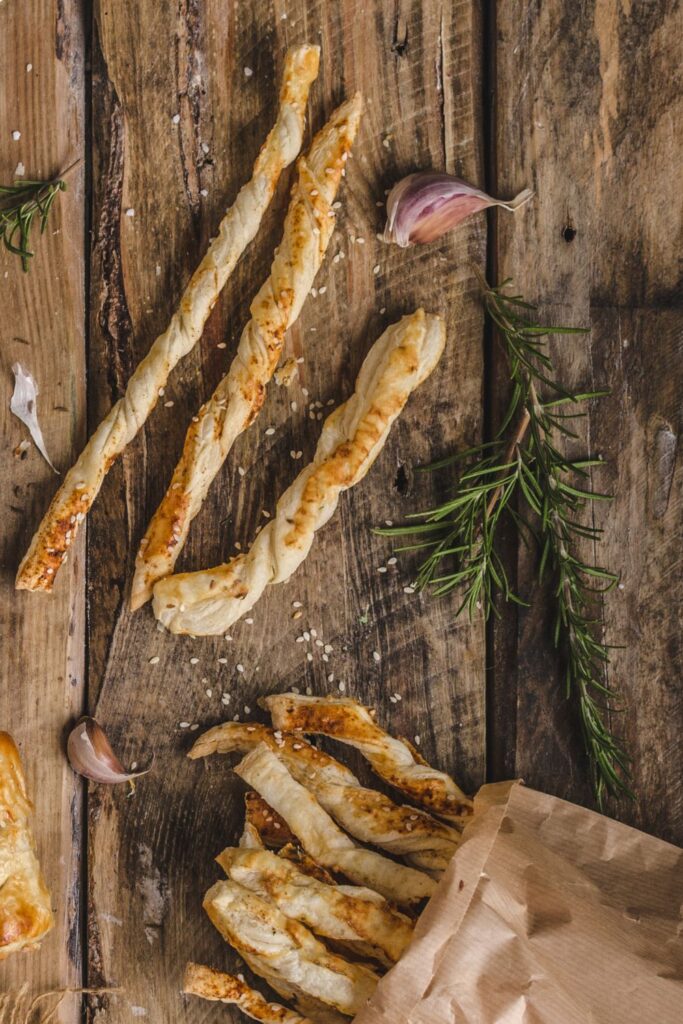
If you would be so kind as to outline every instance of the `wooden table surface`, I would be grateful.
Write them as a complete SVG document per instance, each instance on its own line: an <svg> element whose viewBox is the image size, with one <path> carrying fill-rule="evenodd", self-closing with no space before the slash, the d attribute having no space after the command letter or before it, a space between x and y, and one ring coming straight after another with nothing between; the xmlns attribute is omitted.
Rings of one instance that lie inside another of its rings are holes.
<svg viewBox="0 0 683 1024"><path fill-rule="evenodd" d="M221 967L235 962L200 908L203 893L219 873L212 859L241 829L241 792L226 761L198 765L183 758L193 737L178 727L183 719L204 728L222 720L221 692L232 693L230 712L247 716L258 695L299 685L324 694L344 679L350 693L377 707L380 721L402 735L420 735L423 753L473 791L487 779L521 776L532 786L591 805L573 712L565 703L548 628L550 602L538 594L531 611L504 607L497 622L454 620L457 600L405 594L411 560L380 574L391 545L369 529L442 495L448 481L414 474L414 467L490 433L505 399L504 379L484 323L472 265L514 283L549 319L592 327L590 335L554 340L551 351L567 382L613 389L584 420L585 442L606 459L594 482L617 497L597 512L605 532L600 559L621 573L621 585L603 603L608 638L618 643L608 675L625 699L613 726L633 753L637 801L608 807L608 813L671 841L683 840L681 772L681 417L683 320L678 282L681 159L681 6L670 0L569 0L485 2L421 0L252 0L98 0L0 0L0 181L10 181L20 161L30 177L47 177L79 159L27 275L5 251L0 255L1 489L0 724L19 741L36 807L35 831L58 923L37 954L0 965L0 991L75 986L120 986L120 993L87 998L88 1019L99 1023L238 1020L239 1014L180 996L181 970L189 957ZM52 596L13 591L15 568L56 487L56 478L33 448L22 462L12 453L26 431L9 412L12 362L20 360L37 378L41 420L51 457L64 472L162 328L272 123L285 47L306 40L322 44L321 70L310 96L308 138L343 97L362 89L366 112L342 191L337 231L317 282L328 290L309 299L286 341L286 354L306 357L292 389L271 387L260 419L238 442L191 532L182 567L214 565L247 540L297 470L290 449L312 456L319 427L305 417L305 400L338 401L349 394L363 356L385 325L420 304L447 317L448 350L435 374L411 401L367 479L347 495L291 583L274 588L232 632L232 640L176 638L158 631L149 607L133 616L126 605L137 544L168 482L189 419L225 371L253 295L266 275L281 226L291 173L211 316L201 342L172 376L163 403L111 472ZM537 197L522 213L478 215L436 244L404 251L378 242L385 187L420 166L444 168L504 196L531 185ZM126 789L80 785L64 759L65 730L83 711L98 716L125 760L156 752L156 768L130 798ZM508 536L506 557L522 594L535 594L534 557ZM311 626L335 649L327 665L294 638ZM72 995L59 1008L62 1022L81 1021L81 996ZM293 600L303 602L304 618L292 621Z"/></svg>

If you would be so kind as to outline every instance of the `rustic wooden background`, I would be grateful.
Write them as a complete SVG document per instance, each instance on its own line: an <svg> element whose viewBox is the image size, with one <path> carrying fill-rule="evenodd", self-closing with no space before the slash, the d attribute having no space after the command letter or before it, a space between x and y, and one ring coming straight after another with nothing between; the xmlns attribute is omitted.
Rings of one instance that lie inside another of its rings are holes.
<svg viewBox="0 0 683 1024"><path fill-rule="evenodd" d="M10 181L20 160L29 176L46 177L80 158L27 276L7 253L0 254L1 471L0 721L19 741L36 805L36 835L57 911L57 926L39 953L0 965L0 989L120 985L114 996L67 997L59 1011L62 1022L218 1021L240 1016L180 995L182 967L190 956L217 966L235 964L200 908L202 894L219 873L211 860L241 827L241 795L226 763L192 764L183 759L192 738L179 722L210 726L224 717L220 693L232 693L229 713L245 716L259 694L298 685L326 693L341 679L395 731L420 736L423 752L473 790L485 780L520 775L531 785L590 805L579 747L569 740L572 712L562 703L543 600L526 612L502 608L499 622L452 623L457 602L403 594L409 565L378 574L391 549L368 528L423 505L447 483L413 475L415 466L490 432L506 395L475 292L472 261L499 279L507 276L551 318L593 327L589 338L557 339L553 354L571 382L614 389L586 421L586 441L607 460L598 482L617 496L601 513L606 534L601 557L622 573L622 586L605 600L607 636L627 646L615 653L610 675L626 699L614 725L634 754L637 803L609 807L610 814L674 842L683 840L681 793L681 418L683 317L677 279L680 233L681 15L674 0L511 0L496 2L261 0L99 0L0 0L0 181ZM313 453L317 428L304 415L305 400L346 397L365 352L386 323L420 304L448 317L449 349L435 375L412 400L367 480L347 496L294 581L273 590L227 640L165 637L147 609L132 617L125 606L137 543L168 481L190 417L224 372L254 293L267 272L286 203L287 181L215 309L201 343L172 377L165 400L111 474L52 597L13 592L15 567L55 487L55 477L33 449L22 462L12 454L25 430L9 413L12 361L23 361L39 381L41 421L53 460L64 470L160 330L272 123L284 47L306 40L322 44L321 70L309 102L309 135L344 95L362 89L366 115L342 191L338 230L318 280L328 291L308 301L287 342L287 353L306 356L299 379L288 392L273 385L260 418L236 447L191 533L182 566L214 564L247 539L296 471L290 449ZM538 196L523 214L479 215L436 245L400 252L377 241L384 189L409 170L441 167L506 195L530 184ZM63 756L65 728L85 709L99 718L127 759L156 752L156 769L130 798L124 788L81 787ZM533 560L508 537L507 558L523 593L533 591ZM327 664L294 638L311 626L335 649ZM304 618L292 621L292 600L303 602Z"/></svg>

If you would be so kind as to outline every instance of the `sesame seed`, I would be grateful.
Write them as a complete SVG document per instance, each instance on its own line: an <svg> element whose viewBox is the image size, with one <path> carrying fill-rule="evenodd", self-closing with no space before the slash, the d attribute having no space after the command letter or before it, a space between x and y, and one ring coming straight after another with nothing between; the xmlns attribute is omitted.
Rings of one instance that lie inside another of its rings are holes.
<svg viewBox="0 0 683 1024"><path fill-rule="evenodd" d="M415 592L415 588L411 586L406 586L403 588L403 592L407 594L412 594Z"/></svg>
<svg viewBox="0 0 683 1024"><path fill-rule="evenodd" d="M191 657L189 660L190 664L194 665L198 664L199 660L197 657Z"/></svg>
<svg viewBox="0 0 683 1024"><path fill-rule="evenodd" d="M244 713L248 715L249 714L251 713L251 709L248 705L244 705Z"/></svg>
<svg viewBox="0 0 683 1024"><path fill-rule="evenodd" d="M380 271L380 266L381 265L377 264L373 267L373 274L378 275Z"/></svg>
<svg viewBox="0 0 683 1024"><path fill-rule="evenodd" d="M292 607L295 608L301 608L303 607L302 602L296 600L292 602Z"/></svg>
<svg viewBox="0 0 683 1024"><path fill-rule="evenodd" d="M416 746L419 746L420 744L420 735L418 734L417 733L414 737L414 742Z"/></svg>
<svg viewBox="0 0 683 1024"><path fill-rule="evenodd" d="M293 620L297 620L303 616L303 611L301 610L297 610L291 616Z"/></svg>
<svg viewBox="0 0 683 1024"><path fill-rule="evenodd" d="M32 71L33 67L32 63L27 63L26 66L26 72L29 73Z"/></svg>
<svg viewBox="0 0 683 1024"><path fill-rule="evenodd" d="M295 642L298 643L303 643L304 641L304 637L302 636L297 636Z"/></svg>
<svg viewBox="0 0 683 1024"><path fill-rule="evenodd" d="M177 113L173 115L171 119L173 124L179 124L180 120L180 115L181 114Z"/></svg>
<svg viewBox="0 0 683 1024"><path fill-rule="evenodd" d="M386 573L387 571L387 567L385 566L380 566L377 571L380 573Z"/></svg>
<svg viewBox="0 0 683 1024"><path fill-rule="evenodd" d="M244 673L244 666L241 664L237 664L236 667L237 672L241 674L242 673Z"/></svg>
<svg viewBox="0 0 683 1024"><path fill-rule="evenodd" d="M386 312L386 307L381 307L379 311L380 315L384 315Z"/></svg>
<svg viewBox="0 0 683 1024"><path fill-rule="evenodd" d="M184 729L186 729L190 727L190 723L184 721L179 723L179 728Z"/></svg>
<svg viewBox="0 0 683 1024"><path fill-rule="evenodd" d="M223 342L219 342L216 347L221 350L226 348L227 347L227 343Z"/></svg>
<svg viewBox="0 0 683 1024"><path fill-rule="evenodd" d="M158 664L160 660L159 656L154 656L149 659L149 664L153 665Z"/></svg>
<svg viewBox="0 0 683 1024"><path fill-rule="evenodd" d="M307 652L307 653L306 657L308 662L312 662L313 660L313 656L311 652Z"/></svg>
<svg viewBox="0 0 683 1024"><path fill-rule="evenodd" d="M327 677L327 681L331 683L332 682L334 681L334 673L329 673L329 674Z"/></svg>
<svg viewBox="0 0 683 1024"><path fill-rule="evenodd" d="M164 407L169 408L173 407L174 406L174 402L173 400L169 400L164 403Z"/></svg>
<svg viewBox="0 0 683 1024"><path fill-rule="evenodd" d="M246 471L243 467L239 466L238 468L238 472L240 476L244 476Z"/></svg>
<svg viewBox="0 0 683 1024"><path fill-rule="evenodd" d="M321 295L325 294L327 290L327 286L323 286L318 290L318 294Z"/></svg>
<svg viewBox="0 0 683 1024"><path fill-rule="evenodd" d="M220 657L217 659L219 664L223 664L224 665L228 663L228 659L224 657Z"/></svg>
<svg viewBox="0 0 683 1024"><path fill-rule="evenodd" d="M323 646L323 641L319 639L316 639L315 643L316 645L317 646L322 648Z"/></svg>
<svg viewBox="0 0 683 1024"><path fill-rule="evenodd" d="M397 559L394 555L387 560L387 565L394 565L397 563Z"/></svg>
<svg viewBox="0 0 683 1024"><path fill-rule="evenodd" d="M345 682L341 681L338 684L338 688L340 692L344 692L346 690L346 686Z"/></svg>
<svg viewBox="0 0 683 1024"><path fill-rule="evenodd" d="M331 644L325 644L324 649L325 653L329 654L333 652L333 648Z"/></svg>
<svg viewBox="0 0 683 1024"><path fill-rule="evenodd" d="M125 214L127 217L131 218L135 216L135 212L134 208L130 208L126 209Z"/></svg>
<svg viewBox="0 0 683 1024"><path fill-rule="evenodd" d="M306 688L306 695L312 695L313 692L311 687L310 686Z"/></svg>
<svg viewBox="0 0 683 1024"><path fill-rule="evenodd" d="M206 142L202 142L201 145L202 152L205 154L208 154L210 148L208 144Z"/></svg>
<svg viewBox="0 0 683 1024"><path fill-rule="evenodd" d="M273 427L269 427L265 430L265 434L268 436L272 436L275 432L275 428Z"/></svg>
<svg viewBox="0 0 683 1024"><path fill-rule="evenodd" d="M207 197L208 195L208 191L206 188L202 188L201 190L200 188L200 195L204 197Z"/></svg>
<svg viewBox="0 0 683 1024"><path fill-rule="evenodd" d="M205 691L207 697L212 697L213 692L211 688L207 688Z"/></svg>
<svg viewBox="0 0 683 1024"><path fill-rule="evenodd" d="M293 412L296 412L298 409L298 403L294 400L290 403L290 407Z"/></svg>
<svg viewBox="0 0 683 1024"><path fill-rule="evenodd" d="M244 620L246 624L250 624L249 625L253 624L254 620L252 617L249 617Z"/></svg>
<svg viewBox="0 0 683 1024"><path fill-rule="evenodd" d="M244 71L244 75L247 79L253 76L253 71L254 70L249 67L245 66L243 70Z"/></svg>
<svg viewBox="0 0 683 1024"><path fill-rule="evenodd" d="M375 662L379 662L381 659L379 652L375 651L374 650L372 656Z"/></svg>

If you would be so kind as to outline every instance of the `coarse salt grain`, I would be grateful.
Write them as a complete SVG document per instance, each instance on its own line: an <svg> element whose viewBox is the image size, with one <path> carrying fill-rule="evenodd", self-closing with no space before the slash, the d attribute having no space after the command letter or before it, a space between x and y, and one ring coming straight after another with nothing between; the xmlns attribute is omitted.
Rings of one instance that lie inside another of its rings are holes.
<svg viewBox="0 0 683 1024"><path fill-rule="evenodd" d="M21 137L21 132L17 130L13 130L15 131L12 131L12 138L14 141L18 141Z"/></svg>

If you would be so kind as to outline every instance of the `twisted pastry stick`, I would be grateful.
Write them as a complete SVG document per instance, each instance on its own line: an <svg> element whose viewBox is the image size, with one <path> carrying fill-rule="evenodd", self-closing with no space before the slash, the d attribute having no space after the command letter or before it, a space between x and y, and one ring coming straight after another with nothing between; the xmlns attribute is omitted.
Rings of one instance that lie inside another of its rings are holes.
<svg viewBox="0 0 683 1024"><path fill-rule="evenodd" d="M264 899L272 901L287 917L298 921L323 938L343 945L355 958L372 957L388 968L399 959L412 937L414 923L410 918L396 910L382 897L372 890L357 886L329 884L304 872L299 866L269 851L228 847L216 859L230 879Z"/></svg>
<svg viewBox="0 0 683 1024"><path fill-rule="evenodd" d="M266 1000L265 997L237 977L192 962L187 965L184 978L184 993L197 996L212 1001L218 1001L239 1007L245 1015L264 1024L312 1024L311 1020L288 1008Z"/></svg>
<svg viewBox="0 0 683 1024"><path fill-rule="evenodd" d="M336 509L340 493L362 480L381 450L392 425L413 390L430 374L444 349L445 331L442 319L419 310L387 329L370 351L361 368L353 396L325 420L313 461L303 470L279 500L275 516L259 534L249 552L232 559L229 563L206 571L180 574L159 581L154 588L154 615L172 632L207 636L222 633L253 606L268 585L285 581L308 555L316 531L328 521Z"/></svg>
<svg viewBox="0 0 683 1024"><path fill-rule="evenodd" d="M273 989L286 998L291 998L304 1013L308 1000L332 1007L351 1017L359 1011L374 990L379 979L377 974L368 967L348 961L327 949L306 926L285 916L276 905L232 881L218 881L208 891L203 902L204 909L225 940L240 954L251 969L269 983Z"/></svg>
<svg viewBox="0 0 683 1024"><path fill-rule="evenodd" d="M172 369L196 344L218 296L240 257L257 232L263 215L269 204L282 171L296 158L301 146L309 87L317 75L319 60L319 46L304 45L289 50L286 57L278 118L255 162L252 178L240 191L234 204L224 216L215 239L189 282L166 331L158 337L131 377L124 395L112 408L95 432L61 485L32 540L17 573L16 589L51 591L55 578L82 521L93 503L111 465L135 436L154 408Z"/></svg>
<svg viewBox="0 0 683 1024"><path fill-rule="evenodd" d="M361 106L360 93L340 106L315 138L307 157L298 161L299 174L285 222L283 236L272 265L270 274L251 304L251 318L243 332L231 368L188 429L183 452L168 489L140 544L130 604L134 610L150 599L155 582L171 573L186 538L191 524L236 438L254 421L264 401L266 385L274 373L281 354L285 332L297 318L321 264L336 222L332 206L358 125Z"/></svg>
<svg viewBox="0 0 683 1024"><path fill-rule="evenodd" d="M344 875L355 884L373 889L386 899L401 905L411 905L431 896L436 888L435 880L419 870L394 861L374 851L359 846L337 826L312 793L295 780L284 763L265 744L261 744L247 755L234 769L238 776L259 793L274 810L283 818L307 854L329 871Z"/></svg>
<svg viewBox="0 0 683 1024"><path fill-rule="evenodd" d="M444 871L460 842L460 833L423 811L407 805L398 805L386 795L363 786L350 769L326 753L317 749L297 734L276 731L258 723L227 722L209 730L198 739L187 756L193 759L217 753L248 752L264 742L279 757L296 780L313 794L324 809L348 832L362 842L374 845L395 855L406 856L412 865L430 870Z"/></svg>
<svg viewBox="0 0 683 1024"><path fill-rule="evenodd" d="M321 734L354 747L366 758L377 775L407 795L420 806L454 824L461 826L473 815L473 801L467 797L450 776L431 767L407 740L391 736L375 722L371 710L351 698L332 697L324 698L285 693L263 697L259 703L271 713L274 728L294 733Z"/></svg>

